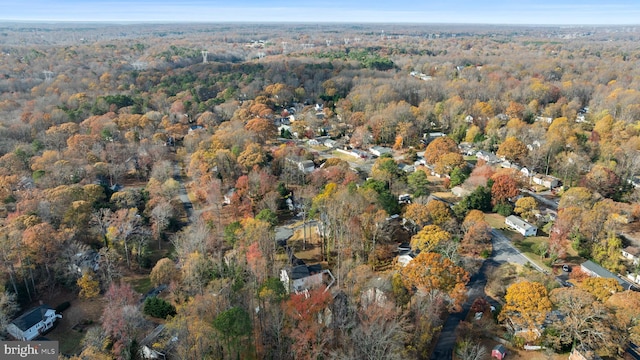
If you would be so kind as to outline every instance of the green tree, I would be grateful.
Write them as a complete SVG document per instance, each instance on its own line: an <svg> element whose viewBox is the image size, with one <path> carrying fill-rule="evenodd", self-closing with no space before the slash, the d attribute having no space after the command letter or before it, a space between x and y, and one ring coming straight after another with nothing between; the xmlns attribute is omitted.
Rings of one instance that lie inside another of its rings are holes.
<svg viewBox="0 0 640 360"><path fill-rule="evenodd" d="M414 198L422 196L426 196L430 194L428 189L429 183L426 173L423 171L419 170L410 174L407 178L407 182L410 190Z"/></svg>
<svg viewBox="0 0 640 360"><path fill-rule="evenodd" d="M168 316L172 316L176 315L176 309L173 305L166 301L157 297L153 296L146 299L144 304L143 311L146 314L158 318L166 319Z"/></svg>
<svg viewBox="0 0 640 360"><path fill-rule="evenodd" d="M233 356L240 359L242 341L248 338L251 333L252 328L251 324L251 320L248 313L243 309L239 307L233 307L221 313L214 319L213 324L214 327L220 334L224 338L227 352L230 358Z"/></svg>

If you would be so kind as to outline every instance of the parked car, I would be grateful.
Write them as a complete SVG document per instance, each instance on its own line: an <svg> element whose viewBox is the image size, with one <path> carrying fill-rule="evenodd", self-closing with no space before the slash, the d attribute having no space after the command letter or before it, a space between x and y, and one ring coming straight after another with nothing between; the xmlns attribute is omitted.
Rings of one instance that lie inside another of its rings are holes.
<svg viewBox="0 0 640 360"><path fill-rule="evenodd" d="M562 264L562 270L565 272L570 272L571 269L570 268L568 265L564 264L563 266Z"/></svg>

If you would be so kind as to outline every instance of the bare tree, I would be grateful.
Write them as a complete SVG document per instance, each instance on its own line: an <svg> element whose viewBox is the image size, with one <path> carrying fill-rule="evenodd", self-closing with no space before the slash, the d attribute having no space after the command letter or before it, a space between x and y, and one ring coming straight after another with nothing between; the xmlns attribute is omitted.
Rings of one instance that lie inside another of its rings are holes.
<svg viewBox="0 0 640 360"><path fill-rule="evenodd" d="M485 346L479 343L475 342L470 339L464 339L457 344L456 351L456 355L462 360L480 360L485 359L488 353Z"/></svg>

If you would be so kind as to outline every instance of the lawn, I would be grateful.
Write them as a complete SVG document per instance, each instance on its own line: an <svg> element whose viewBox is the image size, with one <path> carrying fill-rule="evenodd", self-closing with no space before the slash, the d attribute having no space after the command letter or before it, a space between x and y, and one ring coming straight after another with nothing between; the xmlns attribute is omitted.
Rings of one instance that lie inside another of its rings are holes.
<svg viewBox="0 0 640 360"><path fill-rule="evenodd" d="M124 280L132 286L134 290L140 294L145 294L150 291L154 287L151 283L150 277L146 275L142 275L140 276L132 277Z"/></svg>
<svg viewBox="0 0 640 360"><path fill-rule="evenodd" d="M498 229L511 240L512 244L530 260L542 268L550 271L551 269L542 262L539 255L537 255L534 249L538 243L548 242L548 237L544 236L524 237L520 234L508 228L504 221L505 217L494 213L485 214L485 221L492 227Z"/></svg>
<svg viewBox="0 0 640 360"><path fill-rule="evenodd" d="M331 152L331 156L348 162L360 164L364 164L365 161L363 159L336 151L332 151L334 152Z"/></svg>

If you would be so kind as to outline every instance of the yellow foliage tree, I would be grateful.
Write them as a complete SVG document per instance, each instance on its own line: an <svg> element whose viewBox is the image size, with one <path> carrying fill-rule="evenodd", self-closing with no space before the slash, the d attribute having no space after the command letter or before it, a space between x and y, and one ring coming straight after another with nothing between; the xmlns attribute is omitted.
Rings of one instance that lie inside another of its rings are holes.
<svg viewBox="0 0 640 360"><path fill-rule="evenodd" d="M595 296L599 301L604 302L608 300L613 294L620 292L624 290L620 284L618 283L616 279L609 278L593 277L589 277L580 283L579 287L585 290Z"/></svg>
<svg viewBox="0 0 640 360"><path fill-rule="evenodd" d="M508 319L517 327L527 330L532 330L536 329L543 324L547 314L553 308L546 288L538 282L522 281L513 284L507 288L505 297L506 303L498 317L501 322Z"/></svg>
<svg viewBox="0 0 640 360"><path fill-rule="evenodd" d="M93 272L87 271L83 273L82 277L77 280L77 284L80 288L79 297L86 299L91 299L97 297L100 291L99 285L99 281L94 279Z"/></svg>
<svg viewBox="0 0 640 360"><path fill-rule="evenodd" d="M411 248L425 252L432 251L440 244L447 241L451 241L451 234L443 229L436 225L429 225L424 227L415 235L411 239Z"/></svg>
<svg viewBox="0 0 640 360"><path fill-rule="evenodd" d="M533 216L533 211L537 208L537 204L536 200L532 197L522 197L516 201L514 211L515 213L520 215L523 218L527 220Z"/></svg>

